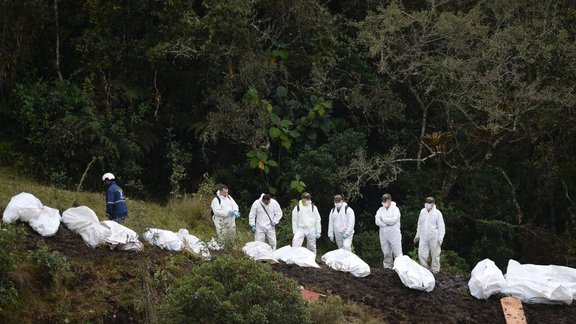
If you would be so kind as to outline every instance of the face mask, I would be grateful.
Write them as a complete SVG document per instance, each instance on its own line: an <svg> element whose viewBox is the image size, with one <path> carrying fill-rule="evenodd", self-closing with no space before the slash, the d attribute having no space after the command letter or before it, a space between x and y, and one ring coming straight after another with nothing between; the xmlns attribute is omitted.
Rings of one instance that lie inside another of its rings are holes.
<svg viewBox="0 0 576 324"><path fill-rule="evenodd" d="M427 210L433 209L432 208L432 204L430 203L425 203L424 205Z"/></svg>
<svg viewBox="0 0 576 324"><path fill-rule="evenodd" d="M337 202L339 203L335 203L335 207L337 208L341 208L342 206L342 202Z"/></svg>
<svg viewBox="0 0 576 324"><path fill-rule="evenodd" d="M392 202L382 202L382 205L387 208L390 207L391 203Z"/></svg>
<svg viewBox="0 0 576 324"><path fill-rule="evenodd" d="M306 200L305 199L304 204L307 206L311 205L312 201L311 203L311 200Z"/></svg>

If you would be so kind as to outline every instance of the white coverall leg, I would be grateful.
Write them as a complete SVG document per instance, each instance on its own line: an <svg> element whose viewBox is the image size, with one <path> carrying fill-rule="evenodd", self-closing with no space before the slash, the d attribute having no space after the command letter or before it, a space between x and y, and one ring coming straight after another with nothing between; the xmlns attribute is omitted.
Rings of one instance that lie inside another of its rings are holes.
<svg viewBox="0 0 576 324"><path fill-rule="evenodd" d="M438 273L440 270L440 262L441 246L440 246L437 232L427 240L420 239L419 246L419 261L422 266L430 270L434 273ZM431 267L429 267L428 262L429 257L431 260Z"/></svg>
<svg viewBox="0 0 576 324"><path fill-rule="evenodd" d="M393 263L394 259L398 257L403 255L402 251L401 238L401 233L398 228L390 227L381 227L379 232L381 247L384 257L383 264L384 268L393 268Z"/></svg>
<svg viewBox="0 0 576 324"><path fill-rule="evenodd" d="M220 240L227 238L233 239L236 231L235 219L233 215L232 217L214 217L213 219L214 223L218 236Z"/></svg>
<svg viewBox="0 0 576 324"><path fill-rule="evenodd" d="M343 233L337 233L339 232L335 233L335 241L337 245L337 247L346 250L350 252L352 251L351 247L352 247L353 234L349 234L351 235L347 238L345 240L343 237Z"/></svg>
<svg viewBox="0 0 576 324"><path fill-rule="evenodd" d="M256 227L255 240L255 241L264 242L267 240L273 251L276 250L276 245L277 245L275 228L273 227L267 230L257 225Z"/></svg>
<svg viewBox="0 0 576 324"><path fill-rule="evenodd" d="M295 234L292 242L292 246L295 247L301 247L305 238L306 238L307 244L307 249L308 249L313 252L316 253L316 233L314 228L308 229L302 228L298 228Z"/></svg>

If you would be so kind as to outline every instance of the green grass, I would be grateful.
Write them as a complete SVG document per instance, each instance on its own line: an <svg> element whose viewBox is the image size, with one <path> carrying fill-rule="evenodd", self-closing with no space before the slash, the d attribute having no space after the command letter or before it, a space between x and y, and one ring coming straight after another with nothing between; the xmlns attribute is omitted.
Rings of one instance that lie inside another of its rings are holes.
<svg viewBox="0 0 576 324"><path fill-rule="evenodd" d="M130 193L127 192L127 202L129 210L129 215L124 225L141 234L148 228L158 228L177 232L180 228L187 228L190 233L204 240L208 240L216 235L210 212L210 205L212 194L202 193L172 200L164 206L156 203L130 199ZM77 192L42 185L24 176L18 175L12 170L0 167L0 209L4 209L12 197L22 192L27 192L37 197L46 206L58 209L60 213L73 206L75 199L78 205L83 205L89 207L96 213L100 220L105 220L105 194L104 187L100 193L90 192ZM238 245L242 246L251 238L246 226L241 226L248 222L244 220L239 220L238 233L239 240ZM243 215L244 219L248 215Z"/></svg>

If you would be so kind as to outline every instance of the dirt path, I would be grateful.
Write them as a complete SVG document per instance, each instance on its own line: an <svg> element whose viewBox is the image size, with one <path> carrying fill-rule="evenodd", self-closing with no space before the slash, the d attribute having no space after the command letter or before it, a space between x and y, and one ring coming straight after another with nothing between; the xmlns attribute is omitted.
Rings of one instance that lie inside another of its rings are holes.
<svg viewBox="0 0 576 324"><path fill-rule="evenodd" d="M432 292L428 293L410 289L404 286L395 272L391 270L381 269L372 269L372 274L364 278L356 278L347 273L334 271L325 267L320 269L310 268L302 268L294 265L276 264L273 269L295 279L307 289L319 292L336 294L347 300L357 302L381 310L384 315L383 320L388 323L506 323L500 305L499 296L494 296L487 300L479 300L471 296L467 285L469 278L440 273L436 278L436 287ZM525 305L524 306L528 323L576 323L576 305L568 306Z"/></svg>

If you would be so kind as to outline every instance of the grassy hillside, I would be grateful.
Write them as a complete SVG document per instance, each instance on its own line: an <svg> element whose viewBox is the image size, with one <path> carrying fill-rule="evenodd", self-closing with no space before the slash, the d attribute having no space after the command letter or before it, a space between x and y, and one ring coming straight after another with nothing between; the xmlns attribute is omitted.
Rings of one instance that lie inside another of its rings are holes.
<svg viewBox="0 0 576 324"><path fill-rule="evenodd" d="M125 225L139 233L143 232L148 228L159 228L176 231L182 228L186 228L195 235L203 239L208 239L215 234L210 216L209 205L214 193L208 187L204 192L200 192L192 197L186 197L171 201L165 207L155 203L129 199L131 193L127 192L129 215ZM98 193L86 192L75 192L41 185L23 176L17 175L11 170L4 168L0 170L0 209L4 209L12 196L16 195L22 192L28 192L40 199L44 205L58 209L60 213L75 205L84 205L94 210L101 220L106 219L105 212L105 191L103 186L102 191ZM245 228L240 228L240 233L246 233Z"/></svg>
<svg viewBox="0 0 576 324"><path fill-rule="evenodd" d="M2 225L0 236L0 322L15 323L50 322L163 323L162 307L173 289L207 262L188 252L168 252L146 244L143 252L123 252L101 247L94 249L87 247L79 236L62 225L56 235L51 237L42 237L25 224ZM148 226L176 231L181 228L187 228L193 234L205 240L215 236L208 207L213 194L212 185L207 182L195 196L175 199L165 206L143 201L128 200L130 215L126 222L127 226L141 234ZM41 185L8 169L0 169L0 207L3 211L11 197L21 192L31 193L41 200L43 204L63 211L74 205L86 205L95 211L100 219L104 219L104 193L74 192ZM312 321L336 323L347 322L379 322L380 312L362 305L343 301L337 296L330 296L326 300L314 305L306 305ZM250 275L255 271L272 271L269 266L252 262L245 263L240 248L253 237L245 225L247 219L245 214L239 221L237 247L213 254L213 259L231 255L239 263L229 265L233 271L244 268ZM247 273L239 273L232 276L243 277ZM265 293L257 298L266 299ZM287 277L284 282L292 282Z"/></svg>

